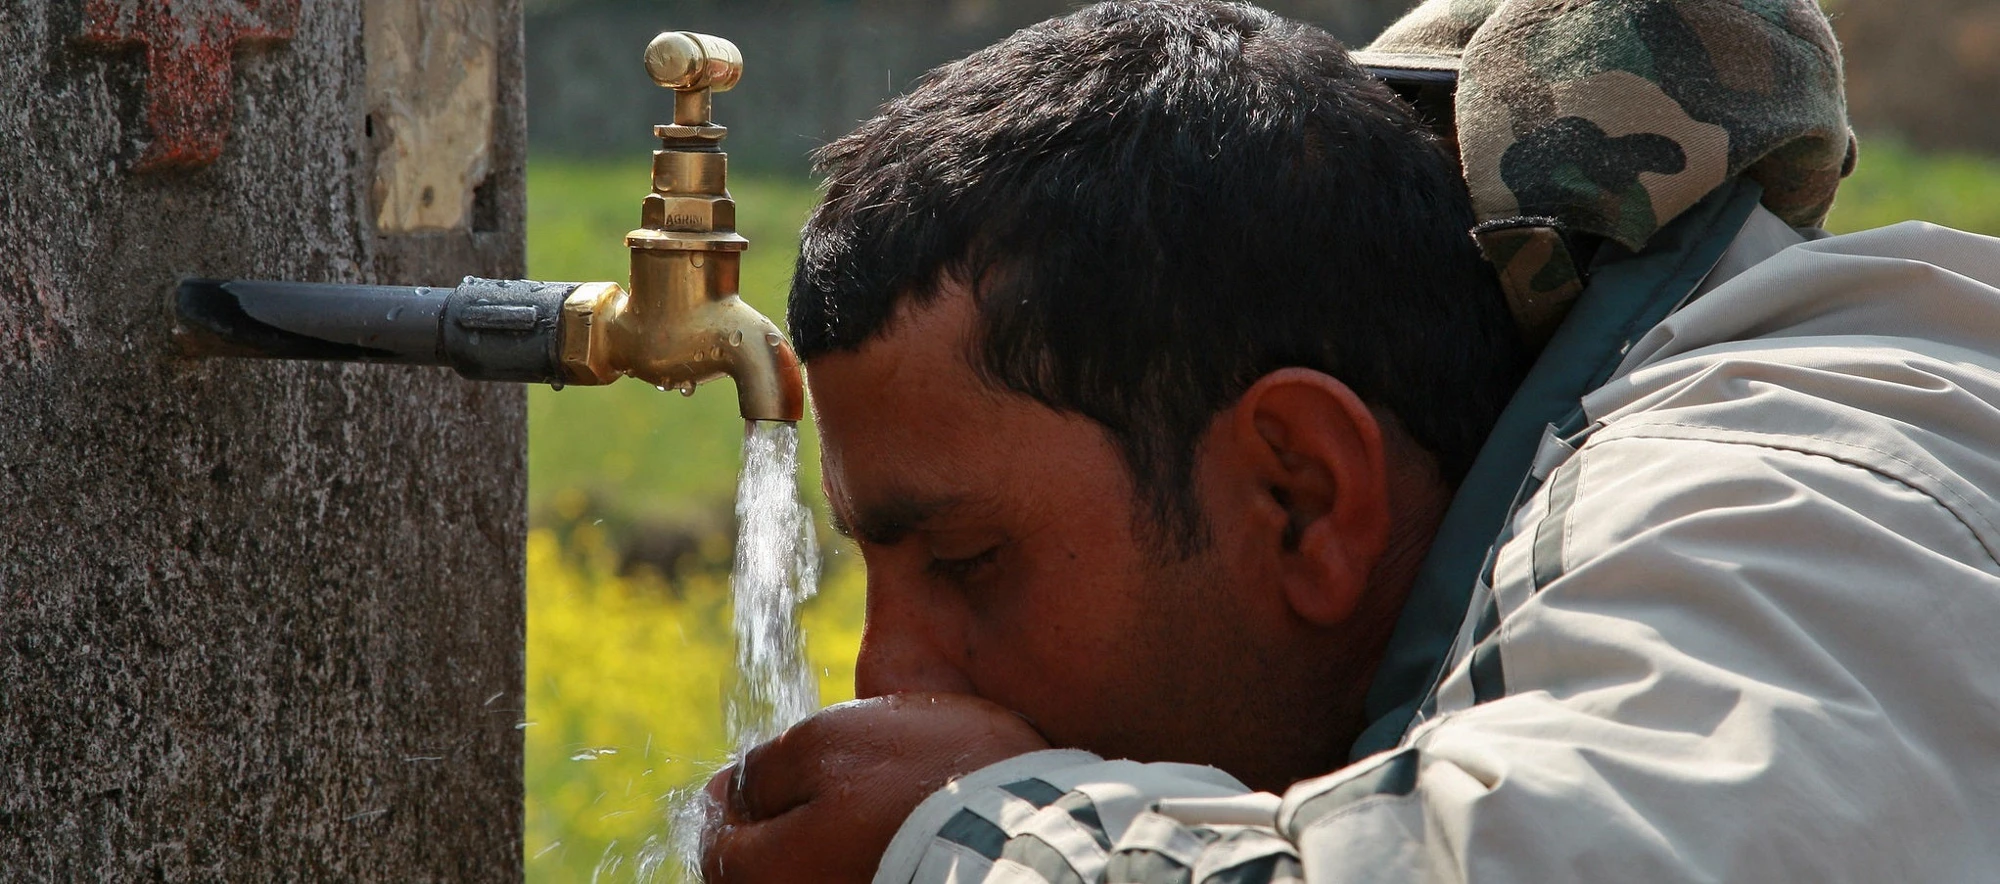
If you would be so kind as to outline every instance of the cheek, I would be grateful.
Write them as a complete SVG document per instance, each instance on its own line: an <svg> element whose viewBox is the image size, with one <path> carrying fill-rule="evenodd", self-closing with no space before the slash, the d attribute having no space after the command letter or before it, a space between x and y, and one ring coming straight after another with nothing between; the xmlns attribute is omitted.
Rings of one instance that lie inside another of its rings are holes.
<svg viewBox="0 0 2000 884"><path fill-rule="evenodd" d="M1101 430L1083 420L1036 415L1038 430L1032 437L986 438L984 452L997 467L987 474L995 498L1008 502L1003 511L1010 547L992 582L963 588L965 671L979 694L1025 714L1047 728L1054 739L1076 734L1089 718L1105 716L1107 702L1123 707L1134 690L1142 689L1141 656L1150 656L1149 640L1137 632L1145 617L1157 559L1134 538L1130 481L1118 451L1109 445Z"/></svg>
<svg viewBox="0 0 2000 884"><path fill-rule="evenodd" d="M1103 653L1122 645L1124 628L1144 607L1147 576L1156 563L1133 536L1127 486L1122 468L1114 461L1090 465L1074 463L1068 471L1038 476L1035 513L1016 541L1016 558L997 592L972 596L978 621L994 629L994 639L1036 648L1052 667L1101 669ZM1068 681L1089 673L1049 672L1052 681Z"/></svg>
<svg viewBox="0 0 2000 884"><path fill-rule="evenodd" d="M978 692L1053 728L1130 694L1134 687L1130 670L1135 663L1155 656L1145 631L1150 589L1143 570L1127 548L1085 545L1073 537L1060 537L1023 552L1023 562L992 587L968 594L967 671Z"/></svg>

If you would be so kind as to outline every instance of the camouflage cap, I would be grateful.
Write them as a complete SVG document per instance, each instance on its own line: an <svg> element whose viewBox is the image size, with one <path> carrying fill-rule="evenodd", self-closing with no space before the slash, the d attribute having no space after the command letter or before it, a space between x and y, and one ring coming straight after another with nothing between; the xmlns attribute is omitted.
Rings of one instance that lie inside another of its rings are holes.
<svg viewBox="0 0 2000 884"><path fill-rule="evenodd" d="M1434 0L1420 4L1390 26L1369 46L1353 53L1355 60L1375 74L1386 79L1435 80L1425 72L1457 72L1460 68L1464 49L1476 32L1504 0Z"/></svg>
<svg viewBox="0 0 2000 884"><path fill-rule="evenodd" d="M1462 161L1478 224L1473 233L1501 277L1517 319L1531 338L1542 339L1559 321L1585 281L1569 249L1574 234L1591 235L1639 251L1664 225L1730 179L1746 174L1764 188L1763 204L1793 226L1818 225L1828 212L1839 180L1852 169L1856 146L1846 118L1839 48L1827 19L1814 0L1426 0L1354 57L1386 79L1429 80L1444 72L1458 72L1455 119Z"/></svg>

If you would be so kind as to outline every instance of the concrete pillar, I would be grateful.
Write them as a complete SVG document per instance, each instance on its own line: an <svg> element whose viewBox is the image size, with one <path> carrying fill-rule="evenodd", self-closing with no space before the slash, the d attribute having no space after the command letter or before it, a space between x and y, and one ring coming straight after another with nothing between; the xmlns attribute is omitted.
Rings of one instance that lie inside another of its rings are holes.
<svg viewBox="0 0 2000 884"><path fill-rule="evenodd" d="M0 880L501 881L519 878L523 675L524 391L461 381L446 370L182 359L175 350L167 294L181 275L447 284L466 274L517 276L523 272L523 123L519 0L396 0L394 22L364 21L364 0L0 0L0 296Z"/></svg>

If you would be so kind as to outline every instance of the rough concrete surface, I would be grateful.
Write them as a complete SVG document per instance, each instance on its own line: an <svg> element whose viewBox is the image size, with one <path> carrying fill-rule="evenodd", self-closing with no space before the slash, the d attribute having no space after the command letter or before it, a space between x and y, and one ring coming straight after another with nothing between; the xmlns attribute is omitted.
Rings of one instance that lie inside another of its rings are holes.
<svg viewBox="0 0 2000 884"><path fill-rule="evenodd" d="M83 43L87 4L66 0L0 0L0 304L0 880L493 881L519 878L523 672L524 397L520 388L464 382L445 370L178 358L166 298L180 275L428 283L521 274L524 202L519 0L501 0L492 171L473 202L472 229L413 236L376 236L369 190L379 138L368 133L360 0L307 0L289 40L235 48L229 137L216 163L188 170L135 173L148 144L145 52Z"/></svg>

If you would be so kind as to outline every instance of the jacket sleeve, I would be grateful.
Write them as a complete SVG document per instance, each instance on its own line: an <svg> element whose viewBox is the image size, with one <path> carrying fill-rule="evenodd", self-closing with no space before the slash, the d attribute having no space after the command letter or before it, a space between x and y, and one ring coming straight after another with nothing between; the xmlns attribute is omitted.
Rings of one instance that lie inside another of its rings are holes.
<svg viewBox="0 0 2000 884"><path fill-rule="evenodd" d="M876 881L1154 881L1158 882L1952 880L1980 880L1993 867L1981 820L1993 779L2000 751L2000 653L2000 568L1955 501L1866 465L1747 438L1675 438L1663 427L1595 438L1560 468L1520 514L1467 623L1453 667L1399 747L1275 795L1253 794L1213 769L1101 761L1077 752L1036 753L978 772L938 793L909 818L885 857Z"/></svg>

